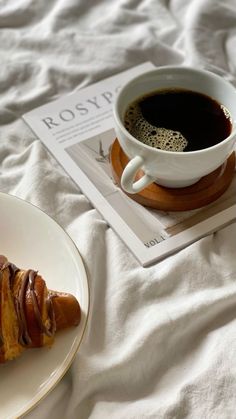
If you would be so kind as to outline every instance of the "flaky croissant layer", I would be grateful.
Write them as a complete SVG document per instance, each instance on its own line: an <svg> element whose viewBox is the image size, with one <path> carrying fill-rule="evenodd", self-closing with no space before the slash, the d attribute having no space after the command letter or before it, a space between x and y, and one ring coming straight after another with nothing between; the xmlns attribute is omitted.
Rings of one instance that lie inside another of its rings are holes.
<svg viewBox="0 0 236 419"><path fill-rule="evenodd" d="M6 257L0 255L0 364L17 357L27 348L39 347L48 345L52 345L56 331L65 328L78 325L81 317L81 312L79 303L73 295L50 290L48 290L45 282L38 272L31 269L23 270L17 267L12 263L8 261Z"/></svg>

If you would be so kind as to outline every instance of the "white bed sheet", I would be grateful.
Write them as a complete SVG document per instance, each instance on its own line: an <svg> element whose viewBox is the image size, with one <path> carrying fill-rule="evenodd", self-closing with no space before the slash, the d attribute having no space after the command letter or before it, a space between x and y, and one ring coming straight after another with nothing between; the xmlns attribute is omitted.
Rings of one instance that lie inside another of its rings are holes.
<svg viewBox="0 0 236 419"><path fill-rule="evenodd" d="M185 64L210 70L236 84L236 0L66 0L1 0L0 8L0 190L20 197L37 205L58 221L67 231L76 243L85 262L91 288L91 312L85 337L80 350L69 371L52 392L28 415L27 419L152 419L200 419L235 419L236 389L236 266L235 247L236 227L235 223L203 239L152 267L142 268L125 246L21 119L21 114L49 101L145 61L151 61L157 66L169 64Z"/></svg>

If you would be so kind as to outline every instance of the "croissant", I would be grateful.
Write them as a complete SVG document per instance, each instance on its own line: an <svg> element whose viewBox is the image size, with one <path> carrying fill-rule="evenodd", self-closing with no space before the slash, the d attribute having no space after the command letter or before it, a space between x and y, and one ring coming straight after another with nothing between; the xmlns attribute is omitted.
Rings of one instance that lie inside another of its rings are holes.
<svg viewBox="0 0 236 419"><path fill-rule="evenodd" d="M53 344L56 331L72 326L76 326L80 323L81 313L79 302L73 295L50 290L48 290L44 279L35 271L31 269L25 270L16 267L13 263L9 262L5 256L0 256L0 364L16 358L27 348L50 346Z"/></svg>

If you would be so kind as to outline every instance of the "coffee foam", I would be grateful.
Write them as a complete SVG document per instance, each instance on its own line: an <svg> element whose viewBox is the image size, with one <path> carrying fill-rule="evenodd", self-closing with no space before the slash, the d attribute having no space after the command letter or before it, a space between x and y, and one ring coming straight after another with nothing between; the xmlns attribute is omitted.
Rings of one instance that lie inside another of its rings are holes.
<svg viewBox="0 0 236 419"><path fill-rule="evenodd" d="M129 107L125 115L125 125L127 130L137 139L147 145L161 150L179 152L184 151L188 143L186 139L179 131L175 131L161 127L157 127L149 123L143 116L141 112L140 108L138 104L134 104Z"/></svg>
<svg viewBox="0 0 236 419"><path fill-rule="evenodd" d="M221 105L221 109L223 110L224 114L225 115L227 119L229 119L232 124L232 118L230 113L228 109L223 105Z"/></svg>

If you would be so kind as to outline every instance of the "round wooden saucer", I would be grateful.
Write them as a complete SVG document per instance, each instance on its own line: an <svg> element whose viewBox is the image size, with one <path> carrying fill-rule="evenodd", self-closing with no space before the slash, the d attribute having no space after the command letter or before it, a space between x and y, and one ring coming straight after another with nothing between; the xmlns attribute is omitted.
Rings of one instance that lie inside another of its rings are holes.
<svg viewBox="0 0 236 419"><path fill-rule="evenodd" d="M142 191L136 194L126 194L132 199L136 201L142 205L160 210L169 211L182 211L196 209L206 205L214 201L222 195L229 186L234 176L235 162L235 153L233 152L224 164L214 171L200 179L197 183L191 186L183 188L166 188L154 183L150 185ZM110 159L113 176L119 187L122 173L129 160L123 151L117 139L116 139L112 145L110 153ZM142 175L142 171L138 171L137 178L138 180Z"/></svg>

